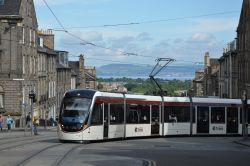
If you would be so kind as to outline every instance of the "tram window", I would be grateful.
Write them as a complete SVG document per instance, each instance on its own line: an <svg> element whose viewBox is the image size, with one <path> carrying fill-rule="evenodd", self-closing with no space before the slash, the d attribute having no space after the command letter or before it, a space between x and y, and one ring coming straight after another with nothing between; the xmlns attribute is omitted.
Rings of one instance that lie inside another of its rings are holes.
<svg viewBox="0 0 250 166"><path fill-rule="evenodd" d="M124 122L124 105L122 104L110 104L110 124L120 124Z"/></svg>
<svg viewBox="0 0 250 166"><path fill-rule="evenodd" d="M91 118L91 124L94 125L102 125L103 123L103 113L102 104L96 103L94 106L94 107Z"/></svg>
<svg viewBox="0 0 250 166"><path fill-rule="evenodd" d="M152 105L152 122L159 122L160 120L160 111L159 113L160 109L160 106L158 105Z"/></svg>
<svg viewBox="0 0 250 166"><path fill-rule="evenodd" d="M237 122L238 124L238 107L227 107L227 122L236 123Z"/></svg>
<svg viewBox="0 0 250 166"><path fill-rule="evenodd" d="M189 122L190 120L190 107L182 106L184 107L180 106L165 106L164 109L165 113L164 114L164 122L175 122L173 123L182 122Z"/></svg>
<svg viewBox="0 0 250 166"><path fill-rule="evenodd" d="M198 106L197 109L197 123L205 123L209 121L209 107L204 107Z"/></svg>
<svg viewBox="0 0 250 166"><path fill-rule="evenodd" d="M225 107L212 107L211 110L211 123L225 123Z"/></svg>
<svg viewBox="0 0 250 166"><path fill-rule="evenodd" d="M127 123L134 124L138 124L138 123L142 124L146 124L150 123L150 107L146 105L127 105L127 110L126 115Z"/></svg>

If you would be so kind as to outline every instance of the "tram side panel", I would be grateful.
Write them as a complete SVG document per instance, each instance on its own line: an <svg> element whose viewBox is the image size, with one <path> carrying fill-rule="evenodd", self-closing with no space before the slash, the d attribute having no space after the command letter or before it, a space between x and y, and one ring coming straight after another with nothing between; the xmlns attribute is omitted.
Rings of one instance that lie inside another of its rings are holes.
<svg viewBox="0 0 250 166"><path fill-rule="evenodd" d="M190 107L183 105L185 106L178 105L175 105L171 106L165 106L164 109L164 135L189 135L190 133Z"/></svg>
<svg viewBox="0 0 250 166"><path fill-rule="evenodd" d="M210 130L209 134L216 135L224 135L228 132L225 131L227 131L226 120L227 119L226 116L225 106L213 106L211 107L210 108L210 126L209 130Z"/></svg>
<svg viewBox="0 0 250 166"><path fill-rule="evenodd" d="M82 137L83 133L81 132L68 132L62 131L61 127L59 125L58 128L58 135L60 139L61 140L76 141L82 141Z"/></svg>
<svg viewBox="0 0 250 166"><path fill-rule="evenodd" d="M123 138L124 136L124 132L125 128L124 123L124 104L122 103L109 103L105 104L105 113L104 118L106 123L107 121L106 131L107 129L108 136L105 137L108 138ZM104 127L105 129L105 126Z"/></svg>
<svg viewBox="0 0 250 166"><path fill-rule="evenodd" d="M91 126L84 130L82 136L82 140L102 140L103 138L103 125L98 125L94 126Z"/></svg>
<svg viewBox="0 0 250 166"><path fill-rule="evenodd" d="M190 133L190 123L165 123L164 126L165 132L164 130L164 135L189 135Z"/></svg>
<svg viewBox="0 0 250 166"><path fill-rule="evenodd" d="M83 140L99 140L103 139L104 132L103 121L104 123L103 117L104 105L103 103L95 102L93 108L90 113L90 118L88 124L89 122L89 127L83 131Z"/></svg>
<svg viewBox="0 0 250 166"><path fill-rule="evenodd" d="M151 136L151 132L150 111L150 105L145 103L141 104L131 104L131 103L126 105L126 137L136 137L147 136Z"/></svg>
<svg viewBox="0 0 250 166"><path fill-rule="evenodd" d="M206 98L208 99L202 98L194 98L194 102L196 113L195 113L197 118L196 121L196 128L197 134L223 135L240 134L241 134L242 126L240 122L241 112L240 114L241 105L241 101L236 99L216 99Z"/></svg>

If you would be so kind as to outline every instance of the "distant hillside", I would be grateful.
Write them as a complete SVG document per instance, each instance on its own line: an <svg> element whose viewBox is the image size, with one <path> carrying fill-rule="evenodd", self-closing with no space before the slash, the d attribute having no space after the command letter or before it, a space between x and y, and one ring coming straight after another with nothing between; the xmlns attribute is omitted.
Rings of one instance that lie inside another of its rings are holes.
<svg viewBox="0 0 250 166"><path fill-rule="evenodd" d="M97 68L97 77L108 78L108 77L119 78L125 77L132 78L148 78L148 77L152 70L154 66L147 66L128 64L108 64L110 65L105 65ZM195 70L198 68L202 68L202 66L198 66L198 67L193 65L191 66L183 66L185 65L176 66L170 65L172 66L168 66L157 75L156 78L171 79L179 79L184 80L189 79L193 79L195 74Z"/></svg>

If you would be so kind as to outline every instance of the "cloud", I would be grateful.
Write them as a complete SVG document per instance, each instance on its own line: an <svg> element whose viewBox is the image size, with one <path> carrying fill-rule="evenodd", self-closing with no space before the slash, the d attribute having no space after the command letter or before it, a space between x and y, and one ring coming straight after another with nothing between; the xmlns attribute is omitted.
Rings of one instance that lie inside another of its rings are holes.
<svg viewBox="0 0 250 166"><path fill-rule="evenodd" d="M108 43L111 43L110 46L111 44L111 47L117 48L126 47L126 45L130 44L130 43L135 41L135 37L133 36L121 36L123 37L110 38L108 39Z"/></svg>
<svg viewBox="0 0 250 166"><path fill-rule="evenodd" d="M196 33L192 35L187 41L187 42L196 43L203 42L207 42L215 40L215 37L207 33Z"/></svg>
<svg viewBox="0 0 250 166"><path fill-rule="evenodd" d="M184 42L178 45L172 49L172 55L175 55L176 58L180 60L197 61L202 61L203 59L204 54L206 51L210 52L211 56L216 57L214 58L219 57L222 55L222 51L224 46L224 42L219 40L214 36L212 34L206 33L195 33L184 41Z"/></svg>
<svg viewBox="0 0 250 166"><path fill-rule="evenodd" d="M125 63L132 62L151 65L155 63L154 61L157 57L166 58L172 58L178 61L174 63L182 63L185 61L198 62L203 60L204 53L208 51L210 52L211 57L218 57L222 55L222 51L224 46L224 42L217 39L213 34L209 33L194 33L187 37L161 40L155 40L155 38L152 38L150 34L146 33L130 33L128 32L122 35L117 35L115 38L113 34L108 35L104 32L90 31L82 32L84 31L75 32L79 37L89 42L91 42L99 46L107 48L111 48L111 50L92 46L90 45L80 45L81 42L74 38L66 34L60 37L59 41L57 46L61 49L78 54L82 53L88 58L96 58L105 59L105 61L99 62L98 60L98 64L94 63L93 66L107 64L113 61L121 61ZM139 56L128 56L123 54L122 52L126 52L133 53L145 56L149 56L152 58L148 58ZM115 33L119 34L117 30Z"/></svg>
<svg viewBox="0 0 250 166"><path fill-rule="evenodd" d="M84 34L83 34L79 37L84 38L85 38L85 40L92 42L99 42L103 41L103 37L102 33L94 31L89 31L91 32L88 32Z"/></svg>
<svg viewBox="0 0 250 166"><path fill-rule="evenodd" d="M143 41L149 41L154 40L152 38L148 33L144 32L139 34L138 34L136 38L138 39L136 40Z"/></svg>
<svg viewBox="0 0 250 166"><path fill-rule="evenodd" d="M199 19L191 19L192 25L183 30L186 32L194 32L201 31L209 33L216 32L232 31L232 29L234 29L236 30L238 23L238 18L234 17L230 18L215 18L205 19L207 18Z"/></svg>

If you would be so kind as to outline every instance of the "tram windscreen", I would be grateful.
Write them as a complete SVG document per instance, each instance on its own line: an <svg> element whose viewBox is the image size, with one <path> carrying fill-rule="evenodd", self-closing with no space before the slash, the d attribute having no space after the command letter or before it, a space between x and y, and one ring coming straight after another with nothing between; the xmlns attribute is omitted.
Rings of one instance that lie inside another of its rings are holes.
<svg viewBox="0 0 250 166"><path fill-rule="evenodd" d="M90 105L91 105L91 99L83 98L71 98L69 99L65 98L62 104L60 115L62 119L61 120L65 123L70 122L81 123L85 122L86 118L88 117Z"/></svg>

